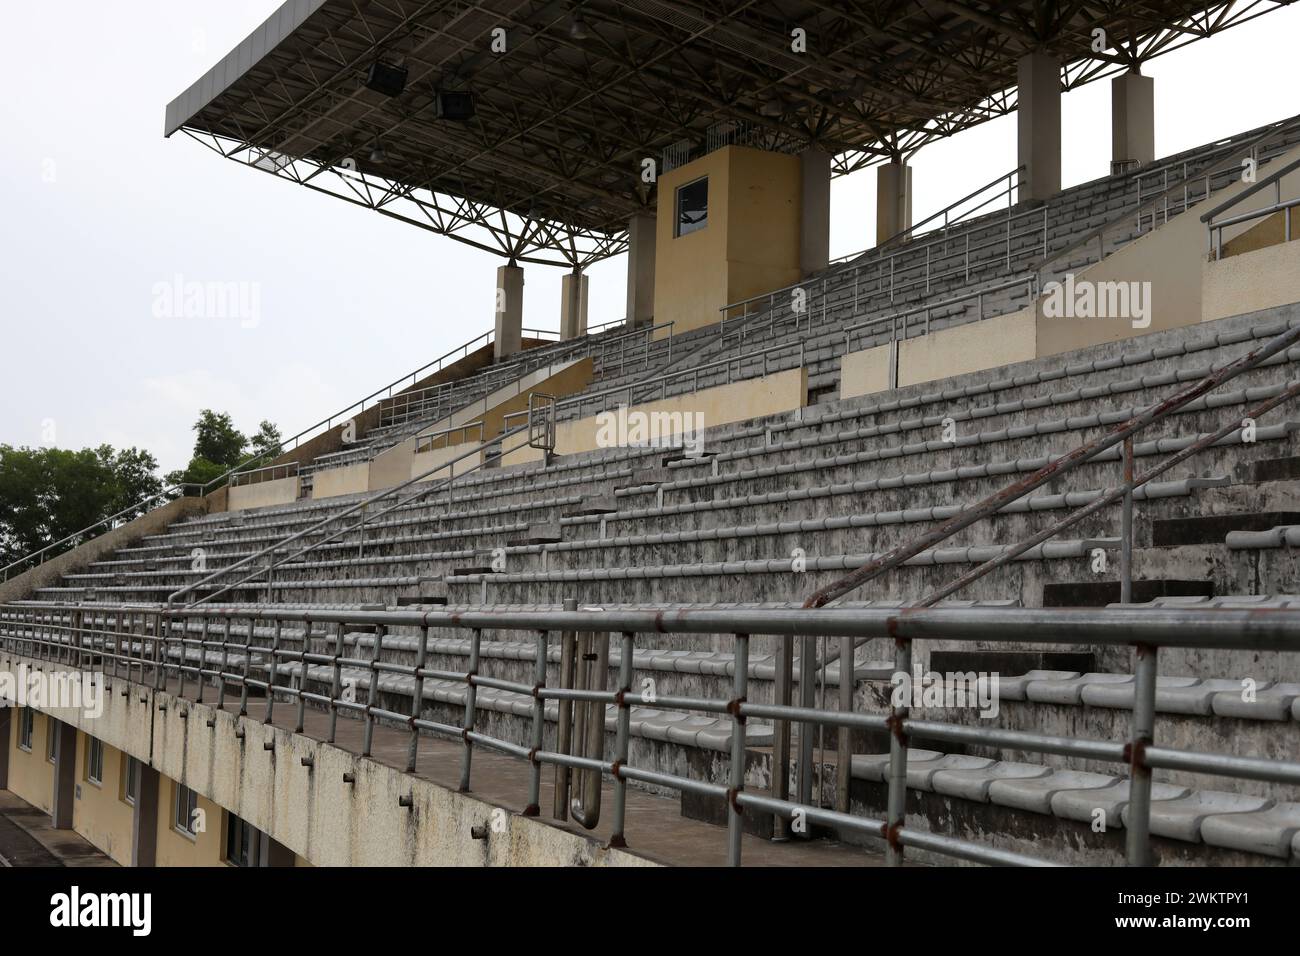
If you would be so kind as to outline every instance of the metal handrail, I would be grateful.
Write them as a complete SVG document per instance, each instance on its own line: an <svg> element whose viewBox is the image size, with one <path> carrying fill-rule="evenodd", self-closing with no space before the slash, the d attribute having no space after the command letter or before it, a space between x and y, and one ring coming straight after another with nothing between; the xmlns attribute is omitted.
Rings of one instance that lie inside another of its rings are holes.
<svg viewBox="0 0 1300 956"><path fill-rule="evenodd" d="M298 473L299 461L294 461L270 465L255 469L238 472L231 476L230 487L238 487L251 482L247 480L243 481L239 479L251 479L252 476L267 473L273 475L279 471L285 471L284 477L291 477L290 468L295 476Z"/></svg>
<svg viewBox="0 0 1300 956"><path fill-rule="evenodd" d="M369 496L347 508L287 537L170 594L167 601L168 607L176 604L180 598L269 554L272 558L269 564L211 594L199 597L188 606L212 599L248 583L265 572L269 576L280 565L306 554L348 532L364 528L366 523L382 517L405 505L451 486L456 481L487 467L486 457L477 465L457 474L454 465L463 460L483 453L492 447L501 445L506 439L527 431L526 424L504 431L491 439L402 483ZM341 529L287 556L276 558L274 553L307 536L317 533L383 499L394 496L405 489L446 469L449 477L385 509L363 518L358 524Z"/></svg>
<svg viewBox="0 0 1300 956"><path fill-rule="evenodd" d="M409 733L406 772L415 772L422 733L460 744L460 791L471 792L474 747L480 746L528 761L526 816L539 816L542 768L546 765L613 778L611 847L627 847L627 783L637 782L726 801L728 864L741 865L744 810L880 839L888 866L901 866L907 847L978 863L1029 866L1053 865L1040 858L907 826L909 736L1128 765L1130 790L1125 820L1127 864L1151 865L1152 771L1162 769L1292 785L1300 783L1300 762L1154 746L1158 649L1175 648L1300 652L1300 611L1289 609L1106 608L1102 609L947 608L781 610L751 608L516 611L229 607L186 608L19 604L0 607L0 645L8 653L127 680L202 706L208 681L217 684L215 707L225 707L228 685L239 690L239 716L248 716L253 692L262 698L262 723L272 724L277 698L296 703L295 732L303 732L307 702L330 711L328 744L336 744L337 713L353 713L364 723L360 755L370 757L379 720ZM895 641L895 673L911 674L913 641L1041 643L1068 646L1132 646L1136 660L1133 717L1128 739L1099 739L913 718L906 701L892 699L887 713L857 713L851 696L844 709L759 703L748 699L750 634L779 635L787 646L795 638L840 637L840 644L888 633ZM733 717L726 785L632 764L630 743L635 651L638 635L732 633L735 671L727 696L655 696L655 709ZM838 791L834 810L806 797L766 796L746 788L746 720L889 734L886 818L854 814L846 787ZM547 686L550 637L565 632L591 636L621 634L617 690ZM610 760L545 747L546 706L548 700L589 703L601 718L606 705L617 711L615 752ZM485 630L530 632L534 645L532 684L478 673ZM477 691L481 686L531 697L531 747L484 730L477 716ZM424 680L450 680L466 688L462 720L439 722L424 716ZM434 629L470 634L469 667L452 671L426 667ZM382 660L384 636L396 626L419 630L417 665ZM386 674L414 679L409 714L381 707L377 685ZM348 626L368 626L374 633L370 657L344 653ZM363 703L342 692L342 668L368 672L368 695ZM306 637L315 623L333 627L333 654L314 651ZM309 666L332 671L328 694L309 689ZM283 624L302 624L302 647L285 646ZM258 621L275 625L272 642L255 643ZM248 621L245 641L232 641L231 623ZM244 654L243 667L228 666L231 650ZM189 637L191 623L200 625L200 637Z"/></svg>
<svg viewBox="0 0 1300 956"><path fill-rule="evenodd" d="M1208 243L1216 261L1222 258L1222 229L1270 216L1278 212L1288 212L1284 217L1284 241L1291 241L1291 218L1288 211L1300 205L1300 198L1284 201L1281 197L1281 187L1283 178L1300 167L1300 159L1296 159L1200 216L1200 221L1207 225ZM1250 211L1216 222L1221 213L1233 208L1270 186L1275 188L1275 202L1266 207Z"/></svg>
<svg viewBox="0 0 1300 956"><path fill-rule="evenodd" d="M953 202L921 221L898 232L879 243L873 249L869 249L843 257L839 257L839 261L848 260L875 250L882 250L901 238L915 235L921 227L943 215L944 225L936 229L947 230L950 226L963 222L969 217L992 202L1005 196L1009 196L1016 191L1018 183L1012 179L1025 169L1025 165L1021 164L1009 172L1001 175L963 197ZM1008 180L1008 184L1002 191L984 200L983 202L950 221L948 213L983 193L1004 180Z"/></svg>
<svg viewBox="0 0 1300 956"><path fill-rule="evenodd" d="M934 310L975 299L979 304L978 312L983 320L983 300L985 296L1024 285L1031 298L1038 294L1038 274L1034 272L1003 282L980 288L936 302L916 306L902 311L885 314L848 327L844 330L845 352L851 351L852 336L862 330L889 323L893 334L892 339L907 338L908 318L917 315L925 315L924 334L929 334L929 316ZM901 337L897 326L902 321Z"/></svg>
<svg viewBox="0 0 1300 956"><path fill-rule="evenodd" d="M658 385L665 390L669 381L679 379L693 379L698 382L701 373L724 366L728 369L728 384L732 383L730 368L733 364L739 366L762 355L764 364L763 376L768 374L768 353L798 349L799 361L795 368L803 364L805 352L804 342L793 344L783 344L677 371L650 377L639 381L594 392L584 392L556 402L556 410L582 406L596 399L600 399L602 411L606 409L604 399L610 396L624 393L628 396L627 403L631 405L633 390L649 386ZM507 414L502 418L505 422L529 415L527 410Z"/></svg>
<svg viewBox="0 0 1300 956"><path fill-rule="evenodd" d="M1168 398L1145 409L1099 438L1080 445L1029 475L1008 485L965 510L936 529L913 538L812 594L805 602L806 609L822 607L899 566L922 551L933 547L1046 483L1089 461L1105 450L1129 439L1136 433L1196 399L1255 367L1270 357L1300 341L1300 325L1283 332L1249 353L1183 388Z"/></svg>
<svg viewBox="0 0 1300 956"><path fill-rule="evenodd" d="M1204 179L1207 184L1206 199L1210 194L1209 182L1215 177L1240 168L1240 164L1235 161L1194 173L1185 172L1183 178L1174 182L1139 205L1136 210L1127 210L1108 222L1085 234L1073 243L1043 259L1037 268L1042 275L1054 264L1093 242L1104 243L1105 235L1117 225L1136 214L1140 220L1144 213L1153 210L1181 190L1185 192L1188 184ZM1300 130L1300 114L1257 129L1225 143L1222 147L1196 156L1200 160L1227 153L1236 153L1249 149L1252 155L1290 133ZM1139 183L1141 177L1163 172L1167 178L1168 171L1181 165L1186 170L1187 162L1165 164L1136 173Z"/></svg>
<svg viewBox="0 0 1300 956"><path fill-rule="evenodd" d="M453 434L468 432L477 429L478 435L478 443L484 443L484 423L481 419L457 426L453 426L434 432L427 433L416 436L416 441L413 453L418 455L431 448L435 440L448 437ZM464 440L455 444L465 444ZM443 447L451 447L450 443Z"/></svg>
<svg viewBox="0 0 1300 956"><path fill-rule="evenodd" d="M906 248L873 257L872 253L882 250L884 244L834 259L830 268L808 278L765 293L759 294L719 307L717 311L724 314L752 303L777 296L848 272L851 268L858 269L868 265L882 265L904 255L913 255L952 240L951 236L941 236L921 241L914 239ZM1040 219L1044 216L1042 206L1013 212L1005 219L1008 225L1028 219ZM975 246L976 250L1000 244L1004 241L1000 239ZM949 223L948 227L958 224L960 220ZM1011 175L1023 167L1018 167Z"/></svg>

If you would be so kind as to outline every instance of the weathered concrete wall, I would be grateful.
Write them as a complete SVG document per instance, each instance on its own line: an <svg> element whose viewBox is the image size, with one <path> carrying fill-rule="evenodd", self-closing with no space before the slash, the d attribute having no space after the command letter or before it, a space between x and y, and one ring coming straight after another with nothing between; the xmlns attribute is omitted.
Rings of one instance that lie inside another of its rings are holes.
<svg viewBox="0 0 1300 956"><path fill-rule="evenodd" d="M370 462L360 462L345 466L325 469L315 472L312 477L312 490L311 495L314 500L367 491L369 486Z"/></svg>
<svg viewBox="0 0 1300 956"><path fill-rule="evenodd" d="M807 401L807 371L803 367L702 390L632 407L628 413L663 414L673 416L700 413L703 417L704 428L800 409ZM574 421L559 423L556 430L556 453L562 455L595 450L600 446L601 416L592 416ZM512 465L541 459L543 453L539 449L524 447L502 456L502 465Z"/></svg>
<svg viewBox="0 0 1300 956"><path fill-rule="evenodd" d="M905 340L899 343L898 383L899 387L942 379L1011 363L1030 360L1037 357L1037 333L1032 309L1023 309L1006 315L940 330L930 334Z"/></svg>
<svg viewBox="0 0 1300 956"><path fill-rule="evenodd" d="M1207 261L1202 268L1203 321L1207 321L1300 301L1300 241L1268 246L1217 261Z"/></svg>
<svg viewBox="0 0 1300 956"><path fill-rule="evenodd" d="M144 536L162 532L172 523L184 517L208 513L208 501L203 498L178 498L118 528L114 529L5 582L0 583L0 604L26 599L38 588L56 585L62 575L82 570L92 563L134 543Z"/></svg>
<svg viewBox="0 0 1300 956"><path fill-rule="evenodd" d="M229 488L227 510L232 512L276 505L292 504L298 499L300 479L296 476L291 477L253 483Z"/></svg>
<svg viewBox="0 0 1300 956"><path fill-rule="evenodd" d="M313 865L456 865L469 866L654 865L628 852L603 847L597 840L532 819L508 814L505 831L484 840L471 839L471 827L488 823L495 806L471 794L463 794L318 741L135 685L123 696L121 679L107 678L103 715L92 720L79 710L56 711L59 718L153 766L165 777L187 785L208 802L208 833L221 833L221 808L238 815ZM171 833L171 793L160 794L158 862L177 861ZM0 667L15 669L38 662L3 652ZM212 854L194 842L195 862L206 862ZM398 797L412 796L413 808L399 807ZM344 773L355 774L355 785L344 783ZM304 755L312 758L313 767L302 766Z"/></svg>

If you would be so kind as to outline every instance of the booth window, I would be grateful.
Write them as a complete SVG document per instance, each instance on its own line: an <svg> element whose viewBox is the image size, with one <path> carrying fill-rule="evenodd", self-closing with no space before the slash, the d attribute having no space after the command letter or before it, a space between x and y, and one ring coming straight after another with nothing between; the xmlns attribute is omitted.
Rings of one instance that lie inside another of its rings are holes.
<svg viewBox="0 0 1300 956"><path fill-rule="evenodd" d="M676 236L683 236L707 227L708 217L708 178L704 177L677 188L677 203Z"/></svg>

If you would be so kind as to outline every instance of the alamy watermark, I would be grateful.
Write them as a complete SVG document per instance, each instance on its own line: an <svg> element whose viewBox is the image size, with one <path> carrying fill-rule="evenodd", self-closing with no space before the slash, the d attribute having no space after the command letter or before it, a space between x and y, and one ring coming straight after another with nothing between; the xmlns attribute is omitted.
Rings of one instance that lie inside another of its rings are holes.
<svg viewBox="0 0 1300 956"><path fill-rule="evenodd" d="M168 282L157 282L152 288L152 315L159 319L201 319L238 321L241 327L247 329L257 328L261 320L261 283L242 281L191 281L178 273Z"/></svg>
<svg viewBox="0 0 1300 956"><path fill-rule="evenodd" d="M983 672L924 672L917 668L911 674L899 670L891 676L891 703L892 707L967 709L978 711L981 718L988 719L996 718L999 712L999 674Z"/></svg>
<svg viewBox="0 0 1300 956"><path fill-rule="evenodd" d="M96 719L102 715L104 708L104 675L100 673L85 674L79 671L35 670L22 663L16 671L0 671L0 708L9 706L64 710L80 710L87 718Z"/></svg>
<svg viewBox="0 0 1300 956"><path fill-rule="evenodd" d="M1084 279L1079 280L1071 273L1066 275L1063 282L1052 281L1044 285L1043 315L1048 318L1113 319L1127 319L1135 329L1147 329L1152 321L1151 298L1151 283L1147 281L1095 281Z"/></svg>
<svg viewBox="0 0 1300 956"><path fill-rule="evenodd" d="M621 405L617 410L601 412L597 417L596 443L599 448L622 447L645 447L683 449L686 457L697 458L703 454L704 414L700 412L635 411Z"/></svg>

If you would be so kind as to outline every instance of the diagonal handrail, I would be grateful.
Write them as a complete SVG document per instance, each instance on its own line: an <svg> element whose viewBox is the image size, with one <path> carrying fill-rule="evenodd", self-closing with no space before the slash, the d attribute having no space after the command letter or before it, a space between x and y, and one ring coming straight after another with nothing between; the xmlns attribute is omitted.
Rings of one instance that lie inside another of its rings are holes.
<svg viewBox="0 0 1300 956"><path fill-rule="evenodd" d="M980 521L1046 483L1072 470L1196 399L1257 366L1267 359L1300 341L1300 323L1276 336L1256 349L1131 417L1101 437L1085 443L1055 459L1031 474L1008 485L965 510L939 527L902 544L814 593L804 603L804 608L820 608L886 573L920 553L946 540L967 527Z"/></svg>
<svg viewBox="0 0 1300 956"><path fill-rule="evenodd" d="M168 596L167 606L175 605L184 596L270 554L271 562L239 580L191 602L190 607L219 596L244 585L263 574L269 575L279 566L304 555L401 507L448 487L456 481L486 468L486 459L457 475L454 465L463 460L482 453L489 448L501 445L507 438L527 432L530 424L526 423L508 430L400 484L368 496L342 511L328 516L318 522L179 589ZM399 498L393 505L366 517L357 523L340 529L284 557L276 558L275 553L298 541L348 517L383 499L398 495L401 491L444 470L450 471L448 477L405 499Z"/></svg>
<svg viewBox="0 0 1300 956"><path fill-rule="evenodd" d="M1237 157L1245 150L1255 152L1300 129L1300 115L1296 115L1258 129L1224 145L1202 158L1224 153L1233 153L1233 159L1223 164L1188 174L1150 197L1135 209L1125 209L1107 222L1086 233L1074 242L1047 256L1036 266L1043 276L1050 267L1093 242L1104 243L1105 235L1118 224L1132 218L1136 214L1140 219L1143 214L1154 209L1194 181L1207 180L1240 167ZM1141 176L1175 167L1177 163L1159 165L1134 175Z"/></svg>
<svg viewBox="0 0 1300 956"><path fill-rule="evenodd" d="M1183 450L1171 456L1145 472L1105 492L1101 497L1069 514L1051 525L964 574L952 582L933 591L915 603L916 607L930 607L1033 548L1107 507L1171 469L1243 428L1239 422L1233 420L1213 433L1203 436ZM1300 380L1288 386L1282 393L1258 404L1244 413L1244 418L1256 420L1268 412L1291 401L1300 395Z"/></svg>

